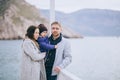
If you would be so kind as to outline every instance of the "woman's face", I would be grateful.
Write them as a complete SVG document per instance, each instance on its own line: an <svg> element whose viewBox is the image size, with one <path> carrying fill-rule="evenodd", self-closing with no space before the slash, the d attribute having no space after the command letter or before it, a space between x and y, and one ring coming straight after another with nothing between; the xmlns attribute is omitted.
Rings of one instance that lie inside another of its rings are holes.
<svg viewBox="0 0 120 80"><path fill-rule="evenodd" d="M35 29L34 35L34 39L37 40L39 36L39 29L37 29L39 28Z"/></svg>

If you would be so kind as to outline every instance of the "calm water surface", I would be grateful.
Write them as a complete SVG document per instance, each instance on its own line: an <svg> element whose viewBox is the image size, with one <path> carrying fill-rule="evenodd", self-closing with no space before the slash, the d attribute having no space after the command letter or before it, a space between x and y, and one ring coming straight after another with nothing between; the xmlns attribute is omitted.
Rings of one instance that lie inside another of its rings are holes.
<svg viewBox="0 0 120 80"><path fill-rule="evenodd" d="M116 37L86 37L82 39L71 39L69 40L71 44L72 53L73 59L72 63L68 68L67 66L67 70L73 73L77 76L81 78L83 80L120 80L120 38ZM21 52L21 48L22 40L1 40L0 43L0 80L20 80L20 68Z"/></svg>

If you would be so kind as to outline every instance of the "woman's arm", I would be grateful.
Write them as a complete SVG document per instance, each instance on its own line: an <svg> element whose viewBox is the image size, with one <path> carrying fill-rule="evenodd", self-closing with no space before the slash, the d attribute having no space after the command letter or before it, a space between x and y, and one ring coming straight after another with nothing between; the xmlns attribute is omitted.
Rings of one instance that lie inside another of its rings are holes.
<svg viewBox="0 0 120 80"><path fill-rule="evenodd" d="M30 41L25 41L23 44L23 50L25 54L29 56L32 60L37 61L44 59L46 53L42 53L42 54L35 49L35 45Z"/></svg>

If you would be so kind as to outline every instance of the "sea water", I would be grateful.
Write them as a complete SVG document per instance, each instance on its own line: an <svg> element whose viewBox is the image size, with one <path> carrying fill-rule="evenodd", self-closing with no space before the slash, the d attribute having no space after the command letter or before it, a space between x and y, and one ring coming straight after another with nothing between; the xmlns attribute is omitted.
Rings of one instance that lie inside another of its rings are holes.
<svg viewBox="0 0 120 80"><path fill-rule="evenodd" d="M120 80L120 37L85 37L82 39L68 39L71 45L71 48L72 52L71 52L73 59L72 57L72 62L67 68L68 71L74 74L80 78L80 79L85 80ZM0 80L20 80L20 68L21 56L22 52L21 50L22 40L0 40Z"/></svg>

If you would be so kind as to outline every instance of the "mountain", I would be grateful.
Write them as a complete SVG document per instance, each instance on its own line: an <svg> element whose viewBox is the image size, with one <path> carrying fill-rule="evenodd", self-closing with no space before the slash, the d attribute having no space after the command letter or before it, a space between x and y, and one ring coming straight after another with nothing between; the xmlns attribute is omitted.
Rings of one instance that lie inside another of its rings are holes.
<svg viewBox="0 0 120 80"><path fill-rule="evenodd" d="M0 0L0 40L3 39L22 39L24 38L26 33L26 29L31 25L36 25L36 26L40 24L41 23L45 24L48 28L49 26L49 20L45 19L40 13L38 9L34 6L31 5L24 0ZM70 31L69 29L63 32L65 33L63 35L66 37L78 37L80 36L73 31Z"/></svg>
<svg viewBox="0 0 120 80"><path fill-rule="evenodd" d="M64 37L68 37L66 38L70 37L73 38L71 37L78 38L83 38L83 36L75 31L76 30L70 29L72 28L66 25L62 25L63 29L62 34L63 32ZM46 9L42 10L44 9L40 9L40 14L46 18L48 21L50 18L49 10L44 10ZM56 12L56 14L55 14L57 19L61 19L56 21L60 22L62 24L64 23L59 20L63 20L65 18L65 14L61 12ZM65 35L64 36L64 34L65 34Z"/></svg>
<svg viewBox="0 0 120 80"><path fill-rule="evenodd" d="M46 25L47 21L48 20L45 20L42 16L41 17L38 11L35 7L30 5L26 2L23 0L0 0L0 39L19 39L24 38L26 33L26 28L27 30L28 26L33 25L38 25L40 23L45 23Z"/></svg>
<svg viewBox="0 0 120 80"><path fill-rule="evenodd" d="M67 26L71 28L73 30L74 30L80 34L84 36L120 36L120 11L107 10L103 9L82 9L84 10L80 10L72 13L67 14L57 11L56 12L56 20L60 22L65 26ZM49 18L49 11L47 10L42 10L40 11L42 15L46 16L46 18Z"/></svg>

